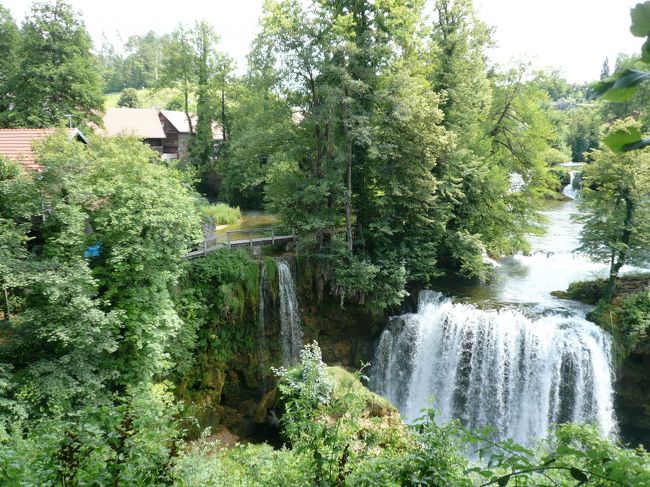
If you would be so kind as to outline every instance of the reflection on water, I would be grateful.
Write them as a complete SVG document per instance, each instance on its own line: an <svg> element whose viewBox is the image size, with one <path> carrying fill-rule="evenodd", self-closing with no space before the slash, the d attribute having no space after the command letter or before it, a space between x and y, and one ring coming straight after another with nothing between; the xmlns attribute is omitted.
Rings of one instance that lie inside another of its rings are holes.
<svg viewBox="0 0 650 487"><path fill-rule="evenodd" d="M270 227L281 224L278 217L274 215L259 211L244 211L241 219L235 223L221 227L217 231L218 236L227 232L239 230L247 230L259 228Z"/></svg>

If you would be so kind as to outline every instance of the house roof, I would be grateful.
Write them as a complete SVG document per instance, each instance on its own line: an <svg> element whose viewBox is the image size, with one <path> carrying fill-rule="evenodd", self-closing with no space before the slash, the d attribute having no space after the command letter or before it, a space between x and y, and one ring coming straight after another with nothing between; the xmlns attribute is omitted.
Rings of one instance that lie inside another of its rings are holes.
<svg viewBox="0 0 650 487"><path fill-rule="evenodd" d="M160 110L160 112L174 127L179 133L191 133L186 114L182 111ZM215 140L222 140L223 136L221 126L218 122L214 122L212 126L213 136ZM197 121L197 115L191 115L193 129L195 129Z"/></svg>
<svg viewBox="0 0 650 487"><path fill-rule="evenodd" d="M158 114L158 110L154 109L118 108L107 109L103 119L105 129L97 130L104 135L132 135L142 139L164 139L165 135Z"/></svg>
<svg viewBox="0 0 650 487"><path fill-rule="evenodd" d="M6 158L20 163L24 169L40 171L41 167L36 161L36 157L33 150L33 145L35 141L40 141L54 134L57 129L51 128L43 129L0 129L0 155ZM76 138L87 144L87 141L83 134L77 128L68 129L70 139Z"/></svg>

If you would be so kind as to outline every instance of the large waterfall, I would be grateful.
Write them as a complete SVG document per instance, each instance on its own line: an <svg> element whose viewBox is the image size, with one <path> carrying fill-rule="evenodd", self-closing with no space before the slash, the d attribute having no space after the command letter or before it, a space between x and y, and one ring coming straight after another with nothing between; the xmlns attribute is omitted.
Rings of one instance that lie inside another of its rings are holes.
<svg viewBox="0 0 650 487"><path fill-rule="evenodd" d="M280 303L280 312L281 334L283 357L283 365L289 365L296 363L302 348L303 334L301 329L298 305L294 283L290 268L286 261L278 260L278 272Z"/></svg>
<svg viewBox="0 0 650 487"><path fill-rule="evenodd" d="M416 419L423 408L433 406L439 410L442 422L458 417L467 427L476 428L491 424L500 438L509 437L525 444L532 437L543 437L551 425L564 422L597 423L605 434L611 433L615 427L613 416L609 337L596 326L579 317L552 314L530 317L515 309L481 310L469 304L456 304L437 293L423 292L417 313L393 318L389 327L383 332L378 349L373 379L375 389L398 406L408 422Z"/></svg>
<svg viewBox="0 0 650 487"><path fill-rule="evenodd" d="M396 404L408 422L417 419L423 408L433 407L439 410L441 423L455 417L471 428L492 425L500 439L510 437L524 444L543 436L553 425L564 422L596 423L604 434L616 433L616 424L613 406L611 339L607 333L585 318L590 307L579 303L554 297L550 291L566 289L571 282L607 276L607 267L572 251L579 246L580 227L571 217L578 209L575 201L554 204L546 214L550 223L546 235L531 238L532 252L500 259L492 282L481 285L465 285L449 283L447 292L455 296L452 300L432 291L420 294L418 312L392 318L380 338L371 375L372 388Z"/></svg>

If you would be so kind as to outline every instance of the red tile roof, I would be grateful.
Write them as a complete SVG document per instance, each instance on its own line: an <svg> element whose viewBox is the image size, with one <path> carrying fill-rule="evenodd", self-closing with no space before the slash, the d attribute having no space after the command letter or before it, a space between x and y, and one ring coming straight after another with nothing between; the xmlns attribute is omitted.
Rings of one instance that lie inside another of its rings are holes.
<svg viewBox="0 0 650 487"><path fill-rule="evenodd" d="M26 169L39 171L42 167L35 162L35 155L33 151L33 142L42 140L55 132L55 129L0 129L0 155L6 158L20 163Z"/></svg>
<svg viewBox="0 0 650 487"><path fill-rule="evenodd" d="M39 171L43 168L36 161L36 154L34 154L34 143L42 140L55 133L58 129L0 129L0 156L7 158L20 163L23 168L34 171ZM81 130L75 128L67 129L69 140L75 139L87 144L88 142Z"/></svg>

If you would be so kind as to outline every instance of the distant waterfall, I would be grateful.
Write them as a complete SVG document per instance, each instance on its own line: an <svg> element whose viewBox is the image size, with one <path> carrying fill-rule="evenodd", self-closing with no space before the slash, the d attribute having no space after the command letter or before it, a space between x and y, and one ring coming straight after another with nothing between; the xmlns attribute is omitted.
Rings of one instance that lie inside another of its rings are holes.
<svg viewBox="0 0 650 487"><path fill-rule="evenodd" d="M570 171L570 181L568 185L563 189L563 194L568 197L574 200L578 198L579 194L579 189L574 186L578 186L575 183L576 175L580 173L577 171Z"/></svg>
<svg viewBox="0 0 650 487"><path fill-rule="evenodd" d="M372 376L372 388L398 406L407 421L416 420L422 408L433 407L439 410L441 423L457 417L468 427L475 428L490 425L495 428L499 438L511 438L522 443L528 443L532 437L543 437L550 426L561 422L596 423L606 435L615 430L610 349L611 343L609 336L599 328L578 316L569 317L551 313L530 317L515 309L481 310L471 305L457 304L437 293L422 292L418 313L392 318L390 325L382 334L376 355Z"/></svg>
<svg viewBox="0 0 650 487"><path fill-rule="evenodd" d="M297 362L302 348L303 335L301 327L297 300L294 283L289 265L284 260L279 260L277 264L278 268L279 291L280 297L280 313L281 333L283 356L283 365L290 365Z"/></svg>

